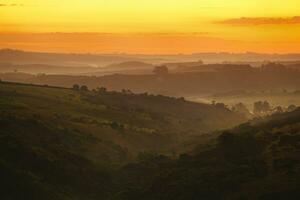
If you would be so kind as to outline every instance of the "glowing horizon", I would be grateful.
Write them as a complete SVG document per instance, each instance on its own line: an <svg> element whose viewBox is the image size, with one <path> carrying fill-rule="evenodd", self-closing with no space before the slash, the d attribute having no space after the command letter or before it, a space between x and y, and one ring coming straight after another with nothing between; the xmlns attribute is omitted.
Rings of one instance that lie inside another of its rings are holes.
<svg viewBox="0 0 300 200"><path fill-rule="evenodd" d="M84 52L107 53L117 52L132 53L154 53L158 54L173 53L191 53L212 51L217 52L243 52L250 51L262 53L295 53L300 52L300 3L295 0L286 0L283 6L280 0L246 0L242 1L230 0L179 0L175 2L170 0L112 0L108 1L102 0L66 0L62 1L54 0L0 0L0 48L14 48L26 50L66 52Z"/></svg>

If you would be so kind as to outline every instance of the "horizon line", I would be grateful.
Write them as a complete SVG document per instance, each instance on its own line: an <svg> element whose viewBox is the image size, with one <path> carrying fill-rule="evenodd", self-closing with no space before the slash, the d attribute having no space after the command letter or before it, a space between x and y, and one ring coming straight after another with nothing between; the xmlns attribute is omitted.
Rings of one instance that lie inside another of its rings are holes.
<svg viewBox="0 0 300 200"><path fill-rule="evenodd" d="M300 52L279 53L273 52L264 52L246 51L236 52L222 51L204 52L184 53L166 53L156 54L148 53L150 54L144 53L136 53L116 52L109 53L93 52L74 52L52 51L48 51L38 50L40 51L32 50L19 49L9 48L1 48L0 46L0 52L7 51L11 51L29 53L47 53L52 54L50 53L57 54L67 54L86 55L136 55L155 56L182 56L186 55L186 56L190 55L205 54L233 54L231 55L240 54L247 54L266 55L272 56L277 55L299 55L300 57Z"/></svg>

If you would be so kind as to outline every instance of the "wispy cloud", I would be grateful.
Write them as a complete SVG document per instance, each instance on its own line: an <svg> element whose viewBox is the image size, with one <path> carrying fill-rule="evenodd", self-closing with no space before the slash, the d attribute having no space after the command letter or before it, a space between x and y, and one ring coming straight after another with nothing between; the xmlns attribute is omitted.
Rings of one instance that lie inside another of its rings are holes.
<svg viewBox="0 0 300 200"><path fill-rule="evenodd" d="M284 18L282 17L245 17L229 19L221 21L220 21L215 22L219 24L232 25L242 26L257 25L291 25L300 24L300 16L295 16L293 17Z"/></svg>
<svg viewBox="0 0 300 200"><path fill-rule="evenodd" d="M5 4L1 3L0 6L1 7L11 7L24 6L24 4Z"/></svg>

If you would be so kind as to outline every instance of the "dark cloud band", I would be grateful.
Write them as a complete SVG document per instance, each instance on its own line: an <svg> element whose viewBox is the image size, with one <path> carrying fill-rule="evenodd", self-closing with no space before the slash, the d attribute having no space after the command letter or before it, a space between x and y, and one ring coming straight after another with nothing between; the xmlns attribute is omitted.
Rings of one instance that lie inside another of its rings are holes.
<svg viewBox="0 0 300 200"><path fill-rule="evenodd" d="M0 7L13 7L20 6L24 6L24 4L0 4Z"/></svg>
<svg viewBox="0 0 300 200"><path fill-rule="evenodd" d="M264 17L260 17L254 18L246 17L229 19L222 21L217 21L216 23L220 24L231 25L245 26L250 25L274 25L293 24L300 24L300 16L293 16L295 17L284 18L280 18Z"/></svg>

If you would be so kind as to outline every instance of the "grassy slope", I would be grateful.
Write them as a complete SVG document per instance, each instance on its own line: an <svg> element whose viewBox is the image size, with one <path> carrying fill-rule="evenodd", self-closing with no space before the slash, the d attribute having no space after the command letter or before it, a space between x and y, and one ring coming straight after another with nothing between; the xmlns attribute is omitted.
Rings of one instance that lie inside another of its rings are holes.
<svg viewBox="0 0 300 200"><path fill-rule="evenodd" d="M113 92L106 93L101 95L94 92L79 92L68 89L47 87L41 87L18 84L0 84L0 91L1 97L0 102L1 110L3 114L10 114L16 117L25 118L34 118L38 120L54 124L62 129L67 128L77 130L86 133L103 140L112 140L117 141L120 145L140 149L154 148L158 143L156 139L160 138L163 143L164 136L168 136L166 139L170 140L169 135L175 136L199 135L214 130L222 128L227 128L242 121L241 116L233 113L225 109L213 107L209 105L193 103L161 96L124 94ZM144 139L144 143L140 141ZM152 144L150 140L154 140Z"/></svg>
<svg viewBox="0 0 300 200"><path fill-rule="evenodd" d="M300 109L293 112L275 115L262 120L255 120L249 123L243 124L233 129L224 132L219 136L215 145L208 149L199 148L193 155L183 155L177 160L171 160L165 157L159 156L155 158L148 157L148 160L123 168L123 173L127 180L134 180L131 185L123 189L123 193L119 193L119 199L170 199L174 200L195 199L246 199L281 200L288 199L295 200L300 198L300 128ZM145 181L141 183L137 180L142 176Z"/></svg>
<svg viewBox="0 0 300 200"><path fill-rule="evenodd" d="M0 83L0 158L2 199L93 199L98 198L107 199L115 185L111 176L113 167L132 160L138 152L143 151L172 152L177 151L179 142L186 140L192 135L200 135L219 128L225 128L241 121L240 116L222 108L218 108L203 104L198 104L176 99L159 96L124 94L112 92L101 94L93 92L80 92L68 89L7 83Z"/></svg>

